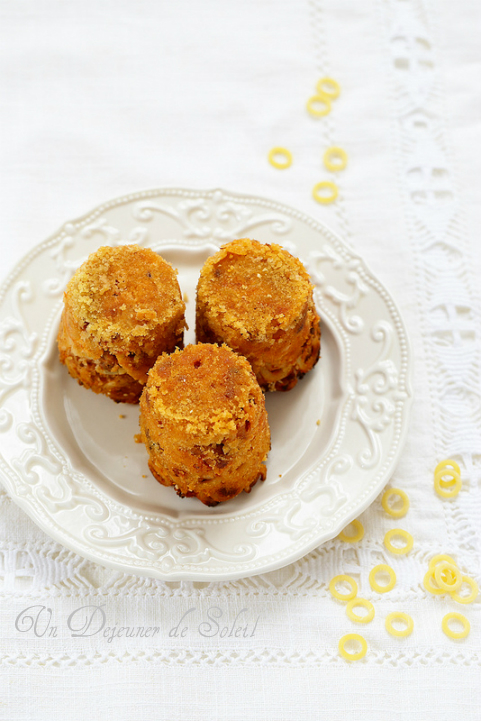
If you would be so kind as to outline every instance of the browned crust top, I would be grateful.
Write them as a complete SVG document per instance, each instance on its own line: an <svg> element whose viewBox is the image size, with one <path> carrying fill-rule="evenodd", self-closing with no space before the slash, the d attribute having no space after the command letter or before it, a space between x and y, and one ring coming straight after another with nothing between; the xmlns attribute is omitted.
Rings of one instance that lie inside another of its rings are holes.
<svg viewBox="0 0 481 721"><path fill-rule="evenodd" d="M160 356L151 370L142 399L142 405L146 404L151 412L160 422L175 423L176 434L196 437L198 442L213 442L215 438L224 438L236 433L239 426L249 414L252 403L264 405L264 398L248 361L237 354L225 345L221 346L200 343L187 346L184 350Z"/></svg>
<svg viewBox="0 0 481 721"><path fill-rule="evenodd" d="M177 314L184 312L185 308L174 268L152 250L134 245L115 247L102 247L92 254L74 275L68 284L64 296L65 308L88 336L102 345L135 349L142 345L143 340L154 335L159 326L164 326Z"/></svg>
<svg viewBox="0 0 481 721"><path fill-rule="evenodd" d="M263 244L257 241L245 238L227 243L214 255L207 260L201 272L198 287L198 298L210 323L233 329L246 339L254 337L258 340L272 338L277 331L287 330L297 321L304 311L313 289L308 274L301 262L277 244Z"/></svg>

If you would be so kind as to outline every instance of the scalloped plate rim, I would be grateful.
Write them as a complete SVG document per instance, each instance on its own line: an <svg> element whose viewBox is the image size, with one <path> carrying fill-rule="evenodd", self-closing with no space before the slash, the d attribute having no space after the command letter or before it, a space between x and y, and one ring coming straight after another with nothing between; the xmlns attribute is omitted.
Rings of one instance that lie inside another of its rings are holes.
<svg viewBox="0 0 481 721"><path fill-rule="evenodd" d="M316 230L327 233L340 247L348 252L351 258L356 259L368 275L377 281L388 294L395 308L404 331L404 337L408 362L405 381L406 397L403 408L404 421L396 452L390 462L383 479L359 505L328 531L323 533L305 545L301 551L297 550L280 561L274 560L253 571L210 573L183 571L165 572L154 566L147 569L103 558L102 553L72 542L60 533L28 502L21 495L9 496L49 537L72 551L91 561L122 572L167 581L212 581L235 580L280 569L298 560L319 546L336 537L352 520L369 507L386 485L402 453L409 428L409 420L413 399L412 374L412 346L400 309L388 291L360 254L342 240L340 236L329 227L306 213L286 204L267 197L225 190L217 187L209 190L166 186L140 190L118 196L96 206L89 211L61 224L56 231L32 248L11 268L0 285L0 305L10 285L26 265L62 235L69 224L79 224L103 211L130 201L139 201L161 194L185 197L189 194L209 198L218 192L227 197L260 202L307 223ZM11 471L0 454L0 469L9 476Z"/></svg>

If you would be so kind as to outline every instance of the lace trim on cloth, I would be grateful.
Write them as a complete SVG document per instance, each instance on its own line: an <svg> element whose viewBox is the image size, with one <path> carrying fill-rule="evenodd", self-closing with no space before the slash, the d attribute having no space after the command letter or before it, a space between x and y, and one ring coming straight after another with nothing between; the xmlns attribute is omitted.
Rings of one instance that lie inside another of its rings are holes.
<svg viewBox="0 0 481 721"><path fill-rule="evenodd" d="M314 50L316 57L316 70L320 77L333 77L329 63L325 37L321 0L309 0L310 17L314 36ZM345 242L352 245L351 239L352 235L344 203L342 177L342 173L336 173L335 183L338 189L338 195L334 203L339 231ZM317 124L322 141L320 146L325 149L336 145L336 136L334 130L334 113L330 113L322 118L322 122Z"/></svg>
<svg viewBox="0 0 481 721"><path fill-rule="evenodd" d="M398 584L382 602L401 602L429 597L422 584L430 560L439 550L439 544L418 542L408 557L392 556L378 541L367 538L355 546L348 546L334 539L292 564L276 571L235 581L215 582L180 581L165 581L134 576L99 566L66 549L52 540L37 542L34 549L31 542L0 543L0 598L7 599L85 598L94 599L150 597L193 598L201 599L275 597L281 595L292 596L331 597L328 586L333 576L342 572L355 578L364 596L373 600L378 597L370 589L368 575L373 566L380 563L390 564L396 574ZM465 566L461 557L459 562L462 573L472 576L475 569Z"/></svg>
<svg viewBox="0 0 481 721"><path fill-rule="evenodd" d="M229 650L223 652L215 650L210 651L186 649L178 650L143 650L135 652L81 653L74 655L59 654L55 655L31 653L0 657L0 666L40 667L59 668L100 665L111 662L124 663L143 663L167 666L258 666L291 667L322 666L328 663L345 668L346 662L336 653L325 651L316 652L309 649L290 651L282 649L252 648L247 651ZM477 653L468 654L443 652L433 648L422 653L410 652L391 654L381 651L370 651L371 661L376 665L393 668L406 668L424 666L466 665L471 664L481 667L481 660Z"/></svg>
<svg viewBox="0 0 481 721"><path fill-rule="evenodd" d="M479 487L481 479L481 407L479 389L481 370L481 347L476 321L480 316L479 300L476 296L464 212L455 181L447 131L443 124L443 87L435 45L435 9L429 0L380 0L380 10L391 57L391 68L396 121L394 128L398 152L398 172L403 194L406 221L415 260L419 312L432 401L434 438L437 461L452 457L462 469L463 489L456 498L442 505L450 544L463 550L463 555L479 573L480 536L473 522L472 506L480 506Z"/></svg>

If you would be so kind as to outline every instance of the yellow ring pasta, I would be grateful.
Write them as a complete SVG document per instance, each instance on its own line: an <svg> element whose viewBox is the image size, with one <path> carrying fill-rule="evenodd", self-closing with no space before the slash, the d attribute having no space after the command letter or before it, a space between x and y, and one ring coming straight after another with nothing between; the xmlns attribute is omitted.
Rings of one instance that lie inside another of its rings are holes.
<svg viewBox="0 0 481 721"><path fill-rule="evenodd" d="M477 598L479 590L477 584L475 580L467 576L463 575L462 578L462 584L467 583L471 588L471 593L467 596L461 596L459 593L459 589L451 594L451 596L456 602L464 604L468 604L473 602Z"/></svg>
<svg viewBox="0 0 481 721"><path fill-rule="evenodd" d="M455 475L453 470L452 475L454 479L454 484L449 485L441 486L442 474L440 477L439 472L434 478L434 486L435 490L441 497L446 498L452 498L457 496L462 486L462 482L458 474Z"/></svg>
<svg viewBox="0 0 481 721"><path fill-rule="evenodd" d="M363 637L358 634L348 634L339 639L339 652L343 658L349 661L353 661L361 659L366 655L367 649L367 643ZM358 641L361 645L361 650L355 653L350 653L345 650L345 646L348 641Z"/></svg>
<svg viewBox="0 0 481 721"><path fill-rule="evenodd" d="M434 569L435 566L442 561L446 561L449 563L451 563L456 566L457 565L454 559L450 556L446 554L439 554L435 556L434 556L429 563L429 570Z"/></svg>
<svg viewBox="0 0 481 721"><path fill-rule="evenodd" d="M437 474L441 470L449 469L452 468L459 475L461 475L461 471L459 465L455 461L450 459L447 459L440 462L435 468L434 473Z"/></svg>
<svg viewBox="0 0 481 721"><path fill-rule="evenodd" d="M457 566L446 561L442 561L434 567L434 577L439 587L445 591L451 593L457 591L460 587L462 583L462 574ZM454 579L452 583L450 583L450 579Z"/></svg>
<svg viewBox="0 0 481 721"><path fill-rule="evenodd" d="M312 193L314 199L318 202L322 204L328 204L332 202L337 198L338 194L338 189L334 182L328 181L322 181L314 186ZM331 195L325 196L319 194L323 189L327 189L331 191Z"/></svg>
<svg viewBox="0 0 481 721"><path fill-rule="evenodd" d="M316 89L320 95L324 94L332 99L336 99L340 93L340 85L333 79L329 77L324 77L319 80L316 85ZM331 87L326 88L326 85Z"/></svg>
<svg viewBox="0 0 481 721"><path fill-rule="evenodd" d="M363 538L364 534L364 528L359 520L355 519L348 525L352 525L356 529L354 535L350 536L345 533L345 529L339 534L339 538L344 542L353 543L359 542Z"/></svg>
<svg viewBox="0 0 481 721"><path fill-rule="evenodd" d="M375 610L373 604L369 601L365 599L359 598L355 598L349 602L346 607L346 612L349 618L353 621L359 623L368 623L373 620L375 614ZM352 610L357 606L365 608L368 612L365 616L360 616Z"/></svg>
<svg viewBox="0 0 481 721"><path fill-rule="evenodd" d="M449 489L454 487L457 482L461 480L460 474L458 474L455 470L445 469L440 469L434 476L435 480L437 479L440 487Z"/></svg>
<svg viewBox="0 0 481 721"><path fill-rule="evenodd" d="M345 575L339 575L330 580L329 589L333 597L339 600L344 601L349 601L355 598L358 591L358 587L356 582L351 576ZM336 590L336 585L341 582L345 582L351 585L351 591L346 594L343 594Z"/></svg>
<svg viewBox="0 0 481 721"><path fill-rule="evenodd" d="M457 576L456 572L451 569L446 569L442 571L442 576L444 581L448 584L456 585L456 582Z"/></svg>
<svg viewBox="0 0 481 721"><path fill-rule="evenodd" d="M429 569L425 575L423 580L423 584L425 588L429 593L437 595L445 593L439 586L435 586L431 583L434 579L434 569Z"/></svg>
<svg viewBox="0 0 481 721"><path fill-rule="evenodd" d="M386 564L379 564L370 571L369 576L369 581L372 589L379 593L385 593L391 590L395 586L396 580L396 576L394 571L391 567ZM390 581L385 585L379 585L376 580L376 575L381 572L387 572L390 577Z"/></svg>
<svg viewBox="0 0 481 721"><path fill-rule="evenodd" d="M385 622L385 627L389 634L393 636L400 637L405 637L409 636L412 632L414 627L414 623L412 617L407 614L403 612L392 612L386 617ZM395 621L398 620L405 622L406 627L402 629L396 629L393 625L393 621Z"/></svg>
<svg viewBox="0 0 481 721"><path fill-rule="evenodd" d="M408 553L412 549L413 545L413 537L406 531L402 529L392 529L386 533L384 540L384 544L388 551L394 554L398 555L402 555ZM396 536L401 537L405 541L405 545L401 548L393 546L391 542L391 538Z"/></svg>
<svg viewBox="0 0 481 721"><path fill-rule="evenodd" d="M312 116L317 117L322 117L328 114L331 110L331 101L328 95L324 93L322 93L310 97L307 102L306 107L308 111ZM316 104L320 104L325 107L320 109L316 108Z"/></svg>
<svg viewBox="0 0 481 721"><path fill-rule="evenodd" d="M391 516L395 518L400 518L406 515L409 509L410 505L409 499L406 493L400 489L396 488L387 489L383 495L381 503L384 510ZM391 497L397 495L401 498L403 503L402 507L396 510L391 507L388 502Z"/></svg>
<svg viewBox="0 0 481 721"><path fill-rule="evenodd" d="M283 147L274 147L269 151L268 158L270 164L274 167L278 169L285 169L291 166L292 162L292 156L291 152L287 149ZM285 161L276 160L276 156L283 156Z"/></svg>
<svg viewBox="0 0 481 721"><path fill-rule="evenodd" d="M470 630L470 624L467 618L463 615L456 612L452 612L445 615L442 620L442 628L445 634L449 637L453 639L460 639L464 638L469 634ZM463 628L462 631L457 632L452 630L449 626L449 622L452 620L455 620L462 624Z"/></svg>
<svg viewBox="0 0 481 721"><path fill-rule="evenodd" d="M346 168L348 160L347 154L342 148L338 147L332 146L325 151L324 158L324 163L326 168L331 171L335 172L340 171Z"/></svg>

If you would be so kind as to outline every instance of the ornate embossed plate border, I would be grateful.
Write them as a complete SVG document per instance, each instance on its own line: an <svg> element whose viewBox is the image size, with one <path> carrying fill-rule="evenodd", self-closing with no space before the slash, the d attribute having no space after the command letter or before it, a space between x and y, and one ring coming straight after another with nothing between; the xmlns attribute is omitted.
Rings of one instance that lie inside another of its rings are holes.
<svg viewBox="0 0 481 721"><path fill-rule="evenodd" d="M406 331L395 302L358 256L322 224L290 208L265 199L215 190L162 189L141 192L110 201L80 219L67 223L59 232L30 252L7 278L0 291L0 431L2 480L14 500L52 537L87 558L129 572L165 579L206 580L235 579L279 568L295 560L332 537L374 500L389 478L401 452L406 433L411 399L409 348ZM264 242L278 242L303 260L315 284L315 301L324 320L331 328L341 349L343 394L331 443L287 491L277 482L267 502L222 516L207 512L176 518L164 513L146 514L115 501L86 476L74 470L66 453L43 423L40 388L44 356L65 285L77 267L99 245L137 242L157 249L177 243L184 248L199 248L207 243L218 245L231 239L251 235Z"/></svg>

